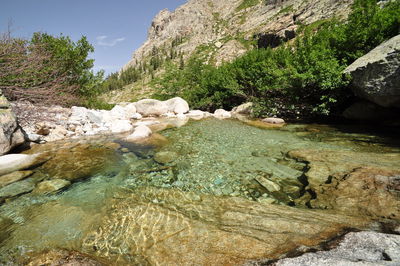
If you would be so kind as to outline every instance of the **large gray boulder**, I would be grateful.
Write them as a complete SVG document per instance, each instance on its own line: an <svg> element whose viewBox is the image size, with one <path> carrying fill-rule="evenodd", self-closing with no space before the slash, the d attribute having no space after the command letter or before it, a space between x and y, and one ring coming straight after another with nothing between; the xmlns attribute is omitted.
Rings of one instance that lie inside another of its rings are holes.
<svg viewBox="0 0 400 266"><path fill-rule="evenodd" d="M7 100L3 95L0 89L0 156L8 152L13 148L24 143L25 141L25 137L22 131L17 122L16 117L12 110L10 105Z"/></svg>
<svg viewBox="0 0 400 266"><path fill-rule="evenodd" d="M148 99L144 99L135 103L136 111L142 115L146 117L147 116L160 116L168 112L168 107L165 102L159 101L160 100Z"/></svg>
<svg viewBox="0 0 400 266"><path fill-rule="evenodd" d="M337 247L331 250L312 253L307 253L299 257L284 259L277 262L273 265L280 266L294 266L303 265L314 266L327 265L336 266L341 265L345 266L352 265L400 265L400 235L396 235L373 232L352 232L347 234Z"/></svg>
<svg viewBox="0 0 400 266"><path fill-rule="evenodd" d="M380 45L364 56L358 59L345 70L345 73L349 73L352 78L352 88L354 93L359 97L370 101L384 107L395 107L400 108L400 35L398 35Z"/></svg>

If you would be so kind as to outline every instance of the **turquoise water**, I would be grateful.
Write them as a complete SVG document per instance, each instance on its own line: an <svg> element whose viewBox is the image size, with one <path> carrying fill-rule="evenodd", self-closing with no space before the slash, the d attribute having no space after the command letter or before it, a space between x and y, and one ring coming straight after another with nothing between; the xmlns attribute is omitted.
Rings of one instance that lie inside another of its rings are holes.
<svg viewBox="0 0 400 266"><path fill-rule="evenodd" d="M190 123L183 127L168 129L160 133L170 141L161 146L130 144L113 137L84 140L74 143L56 143L41 149L48 149L57 155L53 159L60 168L42 166L36 169L33 178L40 180L55 178L70 178L68 171L76 170L80 177L71 181L72 185L56 193L44 194L27 193L6 201L0 208L0 262L4 264L19 264L34 254L51 249L75 250L91 254L101 248L88 249L87 244L104 219L112 214L115 207L112 202L133 195L139 195L143 189L149 188L164 191L179 191L188 195L195 201L203 195L224 199L239 198L250 202L286 206L293 206L295 200L303 195L307 183L304 179L306 164L289 158L287 154L290 150L305 149L316 149L361 152L392 153L400 153L395 139L362 133L356 133L356 128L343 127L349 132L344 131L339 127L320 125L289 125L279 129L263 129L250 126L235 120L223 120L208 119ZM129 261L133 264L153 264L150 259L128 255L132 253L132 245L119 243L117 253L122 256L123 264ZM154 155L160 152L170 152L172 158L166 163L159 163L154 160ZM162 204L167 205L168 201L160 197L148 198L150 204ZM106 143L118 143L120 147L105 147ZM109 249L104 257L113 257L112 253ZM110 229L110 235L121 233ZM144 252L136 249L135 254ZM301 210L307 206L298 206Z"/></svg>

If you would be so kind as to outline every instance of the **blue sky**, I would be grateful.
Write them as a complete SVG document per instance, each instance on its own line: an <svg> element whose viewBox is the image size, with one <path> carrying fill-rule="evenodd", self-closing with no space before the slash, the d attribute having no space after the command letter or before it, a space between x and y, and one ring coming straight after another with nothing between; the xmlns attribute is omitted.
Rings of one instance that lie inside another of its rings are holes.
<svg viewBox="0 0 400 266"><path fill-rule="evenodd" d="M40 31L55 35L63 34L71 37L75 42L84 34L95 48L95 53L91 55L95 60L95 70L103 69L108 73L117 71L130 59L132 54L146 39L148 29L154 16L162 9L166 8L173 10L188 0L146 0L142 1L136 0L0 0L0 33L6 30L9 18L13 20L13 36L29 38L33 32Z"/></svg>

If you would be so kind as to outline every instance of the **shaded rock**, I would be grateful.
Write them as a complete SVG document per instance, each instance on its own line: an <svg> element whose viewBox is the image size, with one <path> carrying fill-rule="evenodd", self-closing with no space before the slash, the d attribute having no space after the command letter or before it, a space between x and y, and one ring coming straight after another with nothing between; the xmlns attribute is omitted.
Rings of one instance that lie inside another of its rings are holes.
<svg viewBox="0 0 400 266"><path fill-rule="evenodd" d="M345 73L349 73L352 77L352 88L354 93L359 97L370 101L384 107L395 107L400 108L400 35L398 35L380 45L362 57L358 59L345 70Z"/></svg>
<svg viewBox="0 0 400 266"><path fill-rule="evenodd" d="M0 176L0 188L1 188L10 184L16 182L25 178L33 174L33 171L17 171L4 175Z"/></svg>
<svg viewBox="0 0 400 266"><path fill-rule="evenodd" d="M359 120L380 120L384 119L386 120L396 116L396 111L388 108L384 108L373 103L365 101L361 102L357 102L352 105L345 110L343 114L344 117L348 119Z"/></svg>
<svg viewBox="0 0 400 266"><path fill-rule="evenodd" d="M139 113L144 116L160 116L168 112L168 107L165 103L165 102L160 101L151 99L145 99L135 103L136 108L138 113Z"/></svg>
<svg viewBox="0 0 400 266"><path fill-rule="evenodd" d="M261 120L264 121L262 122L273 124L283 124L286 122L283 119L279 118L266 118Z"/></svg>
<svg viewBox="0 0 400 266"><path fill-rule="evenodd" d="M4 175L12 172L30 168L34 167L43 163L49 159L45 154L35 154L31 155L23 154L10 154L6 155L0 156L0 175Z"/></svg>
<svg viewBox="0 0 400 266"><path fill-rule="evenodd" d="M249 103L245 103L233 108L231 112L237 114L250 115L252 113L253 103L251 102L247 102Z"/></svg>
<svg viewBox="0 0 400 266"><path fill-rule="evenodd" d="M347 234L338 246L328 251L321 251L313 253L307 253L299 257L284 259L278 261L273 265L280 266L290 266L307 265L311 266L330 265L396 265L400 265L400 236L398 235L385 234L381 233L364 231L365 232L352 232Z"/></svg>
<svg viewBox="0 0 400 266"><path fill-rule="evenodd" d="M0 189L0 202L5 199L14 197L23 194L30 192L35 188L35 180L31 178L29 178L24 180L10 184Z"/></svg>
<svg viewBox="0 0 400 266"><path fill-rule="evenodd" d="M150 128L144 125L139 125L139 126L135 128L135 130L132 134L127 137L126 138L127 141L133 141L133 142L138 140L146 138L150 136L151 136L152 132Z"/></svg>
<svg viewBox="0 0 400 266"><path fill-rule="evenodd" d="M160 151L162 152L157 152L154 157L154 160L159 163L161 164L165 164L170 163L176 160L178 156L178 154L174 152L166 151Z"/></svg>
<svg viewBox="0 0 400 266"><path fill-rule="evenodd" d="M240 265L251 259L259 259L267 257L276 258L300 245L313 246L330 237L334 236L347 226L362 227L369 222L354 217L333 214L327 211L317 211L302 209L296 209L284 206L257 203L240 198L234 198L216 197L211 195L190 193L172 189L161 190L149 187L135 191L135 193L120 193L107 205L108 215L102 218L98 227L94 227L85 237L82 251L104 260L118 264L141 264L145 261L149 265Z"/></svg>
<svg viewBox="0 0 400 266"><path fill-rule="evenodd" d="M51 180L47 180L37 184L36 188L33 191L33 193L38 194L46 194L59 191L60 190L70 185L72 183L71 182L66 180L60 179L53 179Z"/></svg>
<svg viewBox="0 0 400 266"><path fill-rule="evenodd" d="M25 142L25 138L23 133L17 122L16 116L11 109L11 107L5 96L4 97L0 88L0 155L4 154L8 152L15 147L20 145Z"/></svg>
<svg viewBox="0 0 400 266"><path fill-rule="evenodd" d="M189 104L183 99L179 97L176 97L163 102L167 105L167 107L169 112L172 112L176 114L183 114L189 112Z"/></svg>
<svg viewBox="0 0 400 266"><path fill-rule="evenodd" d="M214 113L214 117L220 119L224 119L231 118L231 113L223 109L217 109Z"/></svg>

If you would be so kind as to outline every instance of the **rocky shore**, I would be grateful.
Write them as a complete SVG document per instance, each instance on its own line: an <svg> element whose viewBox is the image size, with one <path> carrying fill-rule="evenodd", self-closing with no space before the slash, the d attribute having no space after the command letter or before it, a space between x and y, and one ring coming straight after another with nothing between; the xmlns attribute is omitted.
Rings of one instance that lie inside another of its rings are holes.
<svg viewBox="0 0 400 266"><path fill-rule="evenodd" d="M44 106L36 106L27 102L16 102L11 104L12 108L16 115L20 125L26 134L28 142L41 143L49 142L71 138L78 138L84 136L91 136L117 134L130 132L129 140L139 140L150 136L153 131L157 132L168 127L179 127L185 125L190 119L197 120L212 117L220 119L236 118L247 121L251 121L248 117L251 111L251 103L244 104L235 108L230 112L222 109L218 109L213 113L206 112L199 110L190 110L187 102L181 98L177 97L166 101L161 101L150 99L146 99L133 103L118 103L111 111L103 110L93 110L82 107L65 108L58 106L42 107ZM266 126L276 124L284 124L284 120L276 118L267 118L259 123Z"/></svg>

